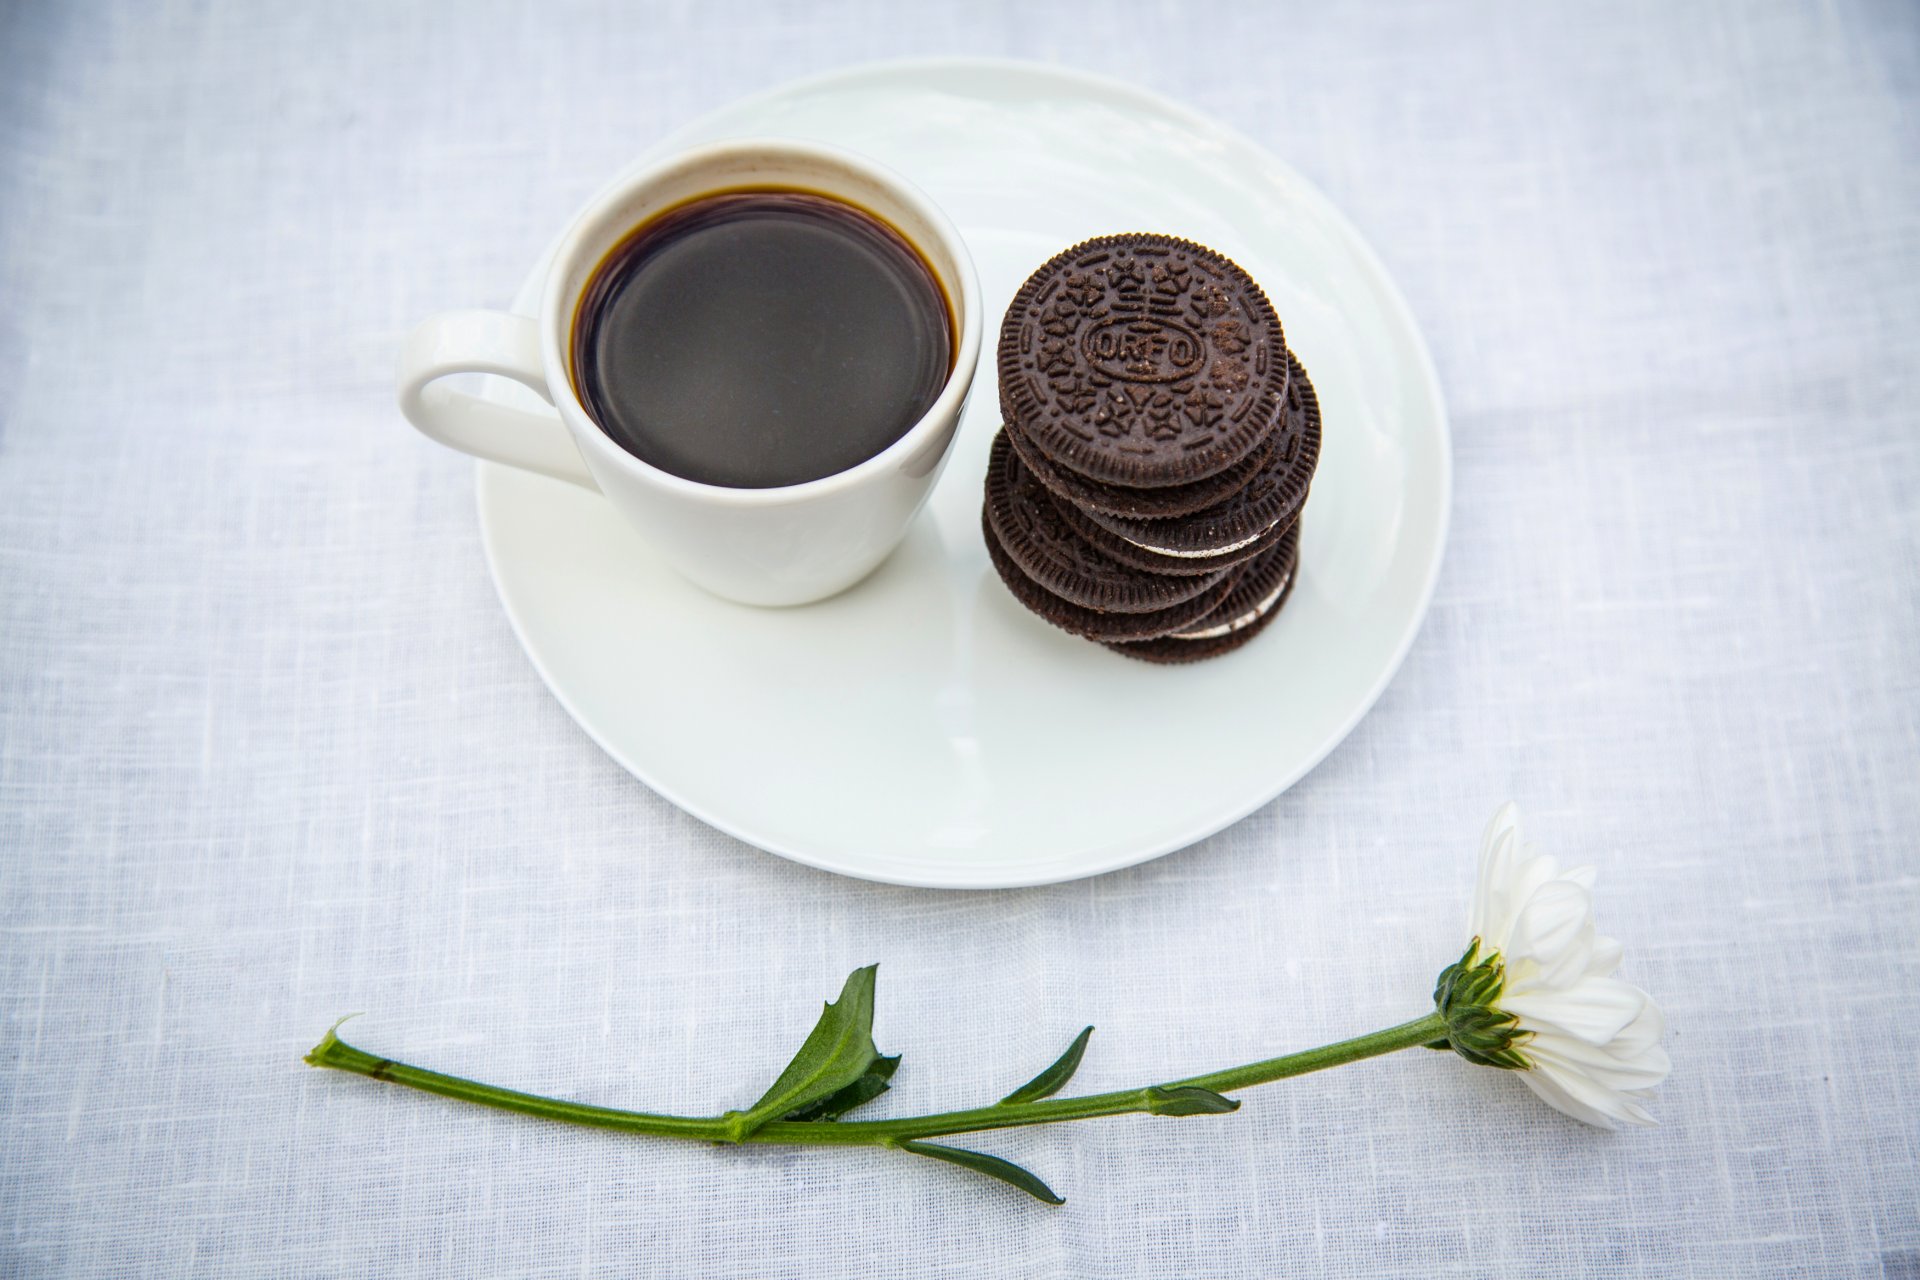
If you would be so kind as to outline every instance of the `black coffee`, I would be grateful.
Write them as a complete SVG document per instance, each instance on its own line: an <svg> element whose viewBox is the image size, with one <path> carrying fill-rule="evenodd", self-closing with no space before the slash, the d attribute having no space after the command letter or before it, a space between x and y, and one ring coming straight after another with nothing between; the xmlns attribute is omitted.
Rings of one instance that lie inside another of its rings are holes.
<svg viewBox="0 0 1920 1280"><path fill-rule="evenodd" d="M589 415L624 449L656 467L701 483L740 488L781 487L833 475L883 451L925 414L946 382L953 357L948 303L929 267L900 234L871 214L838 200L795 191L740 191L708 196L670 210L637 228L606 257L583 295L574 323L572 358L576 386Z"/></svg>

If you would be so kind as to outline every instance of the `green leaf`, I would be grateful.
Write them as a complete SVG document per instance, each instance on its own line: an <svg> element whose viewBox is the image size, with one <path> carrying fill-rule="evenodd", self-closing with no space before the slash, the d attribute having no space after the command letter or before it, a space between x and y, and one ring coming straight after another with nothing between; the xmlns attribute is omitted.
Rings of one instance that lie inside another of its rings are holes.
<svg viewBox="0 0 1920 1280"><path fill-rule="evenodd" d="M847 1087L823 1100L785 1115L783 1119L795 1121L831 1121L878 1097L890 1087L888 1082L898 1066L900 1055L875 1057L869 1070Z"/></svg>
<svg viewBox="0 0 1920 1280"><path fill-rule="evenodd" d="M951 1163L1002 1181L1049 1205L1065 1204L1064 1199L1056 1195L1043 1181L1027 1170L1004 1159L978 1152L901 1138L897 1143L899 1147L912 1153Z"/></svg>
<svg viewBox="0 0 1920 1280"><path fill-rule="evenodd" d="M892 1067L880 1068L881 1057L871 1038L877 965L855 970L847 979L838 1000L828 1004L802 1046L765 1094L746 1112L729 1112L725 1118L733 1141L741 1141L768 1122L837 1101L842 1092L855 1088L865 1077L878 1076L878 1086L867 1098L883 1090ZM841 1108L842 1112L859 1103L851 1100Z"/></svg>
<svg viewBox="0 0 1920 1280"><path fill-rule="evenodd" d="M1184 1116L1227 1113L1237 1110L1240 1103L1210 1090L1196 1086L1169 1087L1155 1086L1146 1090L1149 1113L1163 1116Z"/></svg>
<svg viewBox="0 0 1920 1280"><path fill-rule="evenodd" d="M1001 1100L1001 1105L1031 1102L1053 1095L1071 1079L1079 1066L1094 1028L1088 1025L1076 1038L1065 1052L1054 1062L1037 1075Z"/></svg>

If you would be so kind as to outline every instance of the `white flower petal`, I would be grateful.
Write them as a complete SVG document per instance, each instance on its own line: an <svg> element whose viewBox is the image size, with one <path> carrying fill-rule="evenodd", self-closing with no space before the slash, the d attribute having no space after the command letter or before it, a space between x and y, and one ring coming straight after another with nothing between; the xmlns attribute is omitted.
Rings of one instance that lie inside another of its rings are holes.
<svg viewBox="0 0 1920 1280"><path fill-rule="evenodd" d="M1640 1102L1651 1100L1649 1095L1637 1095L1632 1098L1622 1098L1622 1105L1627 1122L1640 1127L1656 1127L1659 1122Z"/></svg>
<svg viewBox="0 0 1920 1280"><path fill-rule="evenodd" d="M1582 1122L1602 1128L1613 1129L1618 1127L1618 1122L1607 1113L1590 1106L1573 1096L1551 1076L1537 1070L1518 1073L1521 1081L1540 1098L1556 1109Z"/></svg>
<svg viewBox="0 0 1920 1280"><path fill-rule="evenodd" d="M1503 939L1510 920L1503 895L1513 876L1513 868L1519 857L1521 842L1519 809L1510 800L1496 812L1484 833L1474 900L1469 914L1469 934L1483 938L1491 948L1496 936Z"/></svg>
<svg viewBox="0 0 1920 1280"><path fill-rule="evenodd" d="M1594 1046L1574 1038L1555 1034L1537 1034L1521 1048L1528 1059L1537 1063L1550 1063L1563 1071L1581 1071L1610 1088L1625 1091L1652 1089L1663 1082L1670 1070L1670 1062L1664 1050L1655 1045L1636 1052L1618 1052L1618 1045Z"/></svg>
<svg viewBox="0 0 1920 1280"><path fill-rule="evenodd" d="M1530 900L1558 876L1558 861L1549 855L1529 855L1514 865L1510 882L1501 893L1504 909L1502 929L1500 933L1501 949L1504 953Z"/></svg>
<svg viewBox="0 0 1920 1280"><path fill-rule="evenodd" d="M1530 898L1518 915L1505 953L1510 963L1523 959L1532 960L1540 967L1538 980L1557 987L1585 976L1592 951L1593 928L1590 892L1584 887L1560 877L1541 886Z"/></svg>
<svg viewBox="0 0 1920 1280"><path fill-rule="evenodd" d="M1621 1122L1639 1124L1651 1124L1651 1117L1629 1096L1600 1082L1583 1070L1569 1069L1552 1061L1542 1061L1531 1071L1523 1074L1522 1079L1535 1086L1536 1093L1552 1102L1553 1098L1539 1087L1543 1083L1551 1084L1558 1090L1563 1100L1569 1100L1590 1111L1606 1118L1600 1125L1610 1128ZM1579 1111L1561 1107L1569 1113L1590 1123L1596 1122Z"/></svg>
<svg viewBox="0 0 1920 1280"><path fill-rule="evenodd" d="M1585 977L1609 977L1618 969L1624 954L1623 944L1616 939L1595 935L1592 951L1589 957Z"/></svg>
<svg viewBox="0 0 1920 1280"><path fill-rule="evenodd" d="M1657 1049L1665 1030L1664 1016L1656 1003L1642 993L1645 1002L1641 1013L1605 1047L1617 1056L1633 1056Z"/></svg>
<svg viewBox="0 0 1920 1280"><path fill-rule="evenodd" d="M1538 988L1518 993L1505 993L1497 1000L1500 1007L1520 1017L1522 1027L1531 1030L1560 1030L1596 1045L1611 1040L1639 1016L1648 998L1637 987L1613 978L1582 978L1570 986L1558 989Z"/></svg>
<svg viewBox="0 0 1920 1280"><path fill-rule="evenodd" d="M1560 879L1574 883L1591 892L1597 880L1597 869L1591 866L1580 866L1565 871L1560 874Z"/></svg>

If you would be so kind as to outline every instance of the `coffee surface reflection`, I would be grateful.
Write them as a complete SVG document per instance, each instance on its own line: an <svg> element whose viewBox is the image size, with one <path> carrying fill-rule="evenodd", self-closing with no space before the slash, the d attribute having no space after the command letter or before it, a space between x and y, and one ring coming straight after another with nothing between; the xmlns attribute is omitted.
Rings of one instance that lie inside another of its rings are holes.
<svg viewBox="0 0 1920 1280"><path fill-rule="evenodd" d="M936 401L952 368L953 338L949 304L930 268L911 244L890 225L847 202L806 192L758 190L713 194L669 210L635 229L605 257L583 294L572 326L572 373L582 404L605 433L629 453L662 470L703 484L738 488L776 488L831 476L876 455L906 433Z"/></svg>

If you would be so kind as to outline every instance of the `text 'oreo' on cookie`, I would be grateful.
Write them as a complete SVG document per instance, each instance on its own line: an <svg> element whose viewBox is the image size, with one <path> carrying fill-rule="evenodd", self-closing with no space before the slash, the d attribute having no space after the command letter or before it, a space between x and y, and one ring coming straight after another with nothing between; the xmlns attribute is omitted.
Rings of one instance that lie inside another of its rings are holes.
<svg viewBox="0 0 1920 1280"><path fill-rule="evenodd" d="M1020 288L1002 324L997 359L1003 415L1054 464L1093 480L1130 487L1153 488L1199 482L1233 466L1259 447L1283 415L1289 370L1281 322L1259 286L1230 259L1190 241L1162 235L1127 234L1096 238L1071 247L1046 263Z"/></svg>

